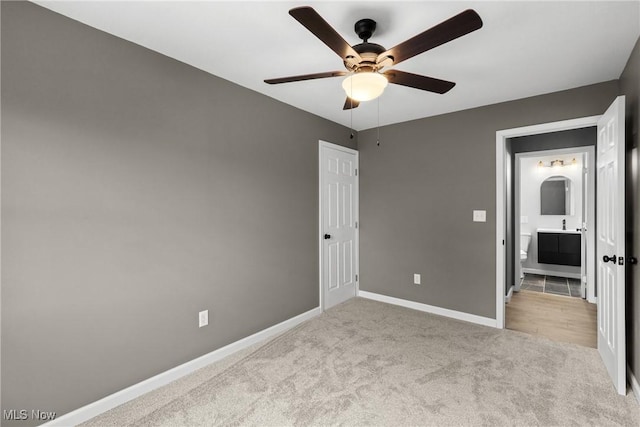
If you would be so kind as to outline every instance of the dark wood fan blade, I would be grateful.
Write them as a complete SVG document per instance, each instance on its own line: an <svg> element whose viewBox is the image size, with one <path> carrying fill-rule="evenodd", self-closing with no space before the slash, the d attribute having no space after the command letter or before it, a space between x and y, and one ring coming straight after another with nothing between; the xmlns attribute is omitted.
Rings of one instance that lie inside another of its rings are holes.
<svg viewBox="0 0 640 427"><path fill-rule="evenodd" d="M272 79L268 79L264 80L265 83L272 84L276 84L308 80L323 78L343 76L349 74L347 71L333 71L331 72L327 72L310 74L278 78Z"/></svg>
<svg viewBox="0 0 640 427"><path fill-rule="evenodd" d="M388 56L393 57L395 65L412 57L460 37L476 30L482 27L483 23L479 15L473 9L468 9L453 17L405 41L382 53L377 57L381 60Z"/></svg>
<svg viewBox="0 0 640 427"><path fill-rule="evenodd" d="M359 55L332 27L311 7L306 6L290 9L289 14L298 21L344 60L350 57L354 58L357 64L361 59Z"/></svg>
<svg viewBox="0 0 640 427"><path fill-rule="evenodd" d="M425 76L410 73L396 70L390 70L382 74L384 74L387 78L390 84L391 83L442 94L447 92L454 87L456 83Z"/></svg>
<svg viewBox="0 0 640 427"><path fill-rule="evenodd" d="M345 101L345 103L343 107L343 110L349 110L353 108L357 108L359 105L359 101L357 101L351 98L347 97Z"/></svg>

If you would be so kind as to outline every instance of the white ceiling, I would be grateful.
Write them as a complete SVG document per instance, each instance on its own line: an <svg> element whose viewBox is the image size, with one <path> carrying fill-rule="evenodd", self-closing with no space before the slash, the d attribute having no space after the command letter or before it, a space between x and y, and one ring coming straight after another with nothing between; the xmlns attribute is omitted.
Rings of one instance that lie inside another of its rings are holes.
<svg viewBox="0 0 640 427"><path fill-rule="evenodd" d="M432 1L410 2L386 1L301 1L297 2L191 1L35 1L40 5L104 31L133 42L294 106L347 126L351 123L351 112L341 110L345 99L340 77L276 85L266 85L263 79L344 69L340 58L288 14L288 9L309 4L351 44L360 42L353 30L354 23L360 18L372 18L378 22L378 29L370 41L389 48L469 8L475 9L485 23L481 29L399 64L397 69L457 82L448 94L440 95L390 84L379 101L379 124L384 125L586 85L619 78L631 51L640 34L640 1L532 2L508 1ZM378 100L363 103L353 111L353 127L358 130L375 127L378 123Z"/></svg>

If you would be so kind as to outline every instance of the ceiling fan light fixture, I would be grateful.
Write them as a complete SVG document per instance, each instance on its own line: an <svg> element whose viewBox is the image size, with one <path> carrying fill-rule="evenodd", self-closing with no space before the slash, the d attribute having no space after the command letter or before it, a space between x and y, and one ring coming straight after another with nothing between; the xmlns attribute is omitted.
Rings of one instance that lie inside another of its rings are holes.
<svg viewBox="0 0 640 427"><path fill-rule="evenodd" d="M387 78L381 74L376 72L361 72L352 74L343 81L342 86L349 98L360 102L372 100L380 96L388 84Z"/></svg>

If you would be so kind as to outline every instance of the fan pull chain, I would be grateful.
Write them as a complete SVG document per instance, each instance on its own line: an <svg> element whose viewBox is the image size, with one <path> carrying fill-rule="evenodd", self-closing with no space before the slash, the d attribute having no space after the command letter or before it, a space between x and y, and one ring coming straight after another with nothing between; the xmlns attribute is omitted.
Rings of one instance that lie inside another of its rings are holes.
<svg viewBox="0 0 640 427"><path fill-rule="evenodd" d="M352 139L354 138L353 127L353 107L351 107L350 112L350 139Z"/></svg>
<svg viewBox="0 0 640 427"><path fill-rule="evenodd" d="M351 106L350 111L350 139L354 139L353 126L353 98L349 96L350 106ZM352 78L350 82L351 88L351 94L353 94L353 80Z"/></svg>
<svg viewBox="0 0 640 427"><path fill-rule="evenodd" d="M377 101L377 146L380 146L380 97L378 97Z"/></svg>

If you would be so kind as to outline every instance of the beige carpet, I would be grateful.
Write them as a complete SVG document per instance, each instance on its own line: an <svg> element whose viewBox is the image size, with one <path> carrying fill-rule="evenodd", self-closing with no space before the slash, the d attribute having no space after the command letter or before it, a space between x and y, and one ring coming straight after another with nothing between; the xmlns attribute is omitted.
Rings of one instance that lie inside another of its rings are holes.
<svg viewBox="0 0 640 427"><path fill-rule="evenodd" d="M493 329L368 300L357 298L346 302L264 344L226 361L201 370L186 378L112 410L87 422L86 426L123 425L152 426L258 425L262 426L299 425L488 425L530 426L537 425L613 425L640 426L640 408L631 393L624 397L616 394L596 350L571 344L563 344L513 331Z"/></svg>

